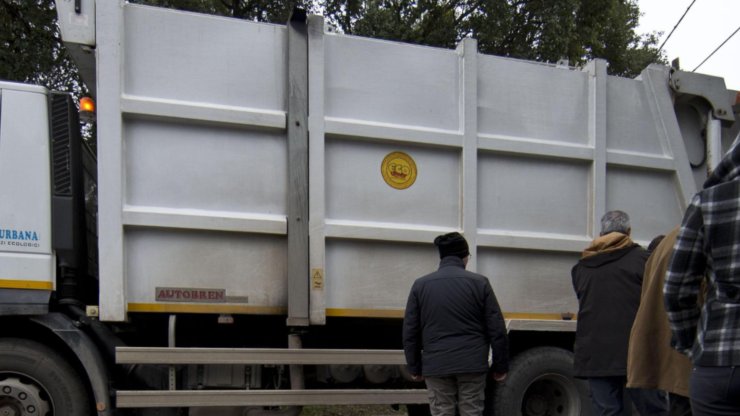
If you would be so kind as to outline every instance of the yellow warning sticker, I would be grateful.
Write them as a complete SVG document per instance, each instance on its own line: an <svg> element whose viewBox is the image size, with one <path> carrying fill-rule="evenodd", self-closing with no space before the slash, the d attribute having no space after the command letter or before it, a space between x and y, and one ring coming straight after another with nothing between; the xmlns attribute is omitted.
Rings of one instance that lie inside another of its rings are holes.
<svg viewBox="0 0 740 416"><path fill-rule="evenodd" d="M392 152L383 159L381 166L381 173L386 183L390 186L396 189L406 189L413 185L417 176L417 168L414 160L407 154L403 152Z"/></svg>
<svg viewBox="0 0 740 416"><path fill-rule="evenodd" d="M311 273L311 277L312 287L315 289L322 289L324 284L323 269L315 268L317 269L312 269Z"/></svg>

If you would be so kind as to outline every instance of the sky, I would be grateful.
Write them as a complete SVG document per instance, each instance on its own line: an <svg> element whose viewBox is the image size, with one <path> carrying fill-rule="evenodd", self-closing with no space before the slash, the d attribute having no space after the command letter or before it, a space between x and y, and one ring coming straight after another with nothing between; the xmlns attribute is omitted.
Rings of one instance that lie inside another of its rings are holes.
<svg viewBox="0 0 740 416"><path fill-rule="evenodd" d="M695 0L693 5L664 46L663 50L670 63L676 57L680 58L680 69L690 72L709 55L740 26L740 0ZM694 0L637 0L641 15L637 32L640 34L652 32L662 32L658 46L660 46L692 2ZM724 77L727 89L740 90L740 32L738 32L695 72Z"/></svg>

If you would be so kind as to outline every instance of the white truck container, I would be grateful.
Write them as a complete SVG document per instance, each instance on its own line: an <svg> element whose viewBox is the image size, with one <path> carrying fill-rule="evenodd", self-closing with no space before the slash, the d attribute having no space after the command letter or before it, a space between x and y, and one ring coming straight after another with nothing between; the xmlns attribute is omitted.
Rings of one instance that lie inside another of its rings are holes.
<svg viewBox="0 0 740 416"><path fill-rule="evenodd" d="M506 317L512 352L511 376L492 395L487 410L509 415L586 414L589 405L582 383L572 378L572 348L577 308L569 271L598 230L601 214L617 208L630 213L634 238L644 244L678 224L689 199L738 132L736 92L727 90L722 79L651 65L636 80L608 76L605 61L595 60L582 69L479 54L474 39L465 39L455 51L335 34L320 17L295 14L286 27L108 1L57 1L60 30L97 100L97 164L80 143L69 99L37 87L0 82L0 315L0 409L24 416L46 408L52 415L125 414L128 408L143 408L143 414L177 414L168 408L190 409L190 414L295 414L306 404L408 403L410 413L423 414L424 391L404 377L400 331L407 294L414 279L435 269L439 259L431 242L436 235L459 230L469 240L472 257L467 268L488 276ZM57 363L44 369L24 364L25 357Z"/></svg>

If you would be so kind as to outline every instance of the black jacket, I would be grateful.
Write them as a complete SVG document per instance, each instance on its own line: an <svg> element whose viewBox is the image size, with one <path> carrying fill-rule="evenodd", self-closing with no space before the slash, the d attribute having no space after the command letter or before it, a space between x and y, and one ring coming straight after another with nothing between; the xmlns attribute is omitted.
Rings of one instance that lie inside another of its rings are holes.
<svg viewBox="0 0 740 416"><path fill-rule="evenodd" d="M574 368L576 377L593 377L622 376L626 375L627 354L630 332L640 301L643 272L648 253L637 244L628 247L583 258L572 268L572 281L579 303L575 348Z"/></svg>
<svg viewBox="0 0 740 416"><path fill-rule="evenodd" d="M508 343L505 325L499 305L487 278L465 270L462 259L452 256L442 259L439 270L416 280L411 289L406 308L403 330L403 343L409 371L413 374L428 376L441 376L457 374L488 372L489 345L492 350L493 366L492 371L502 373L508 371Z"/></svg>

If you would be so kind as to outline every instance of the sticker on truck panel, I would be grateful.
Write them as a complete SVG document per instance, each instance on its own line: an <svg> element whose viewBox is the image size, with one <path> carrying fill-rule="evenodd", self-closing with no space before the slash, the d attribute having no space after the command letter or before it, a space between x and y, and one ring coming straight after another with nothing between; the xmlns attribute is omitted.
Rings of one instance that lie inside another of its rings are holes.
<svg viewBox="0 0 740 416"><path fill-rule="evenodd" d="M0 227L0 246L27 247L31 247L36 248L40 247L39 239L37 231L24 229L9 229Z"/></svg>
<svg viewBox="0 0 740 416"><path fill-rule="evenodd" d="M189 288L161 287L155 288L155 299L159 302L185 302L208 303L248 303L248 298L245 296L227 296L225 289Z"/></svg>
<svg viewBox="0 0 740 416"><path fill-rule="evenodd" d="M406 153L397 151L389 154L383 159L381 166L381 172L384 179L387 184L392 187L400 190L409 188L415 182L417 174L417 169L414 160Z"/></svg>
<svg viewBox="0 0 740 416"><path fill-rule="evenodd" d="M324 279L323 269L317 268L315 268L311 270L311 278L312 288L317 289L323 289Z"/></svg>

